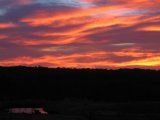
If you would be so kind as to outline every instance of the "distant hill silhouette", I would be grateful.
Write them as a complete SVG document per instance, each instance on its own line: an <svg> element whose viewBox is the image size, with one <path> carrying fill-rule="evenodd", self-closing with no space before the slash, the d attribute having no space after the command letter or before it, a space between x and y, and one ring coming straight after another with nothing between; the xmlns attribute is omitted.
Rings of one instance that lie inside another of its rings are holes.
<svg viewBox="0 0 160 120"><path fill-rule="evenodd" d="M115 70L99 69L78 69L56 68L32 67L16 66L18 67L0 67L0 98L17 99L36 98L49 99L58 100L67 98L74 99L88 99L108 101L160 101L160 70L131 69L119 69Z"/></svg>

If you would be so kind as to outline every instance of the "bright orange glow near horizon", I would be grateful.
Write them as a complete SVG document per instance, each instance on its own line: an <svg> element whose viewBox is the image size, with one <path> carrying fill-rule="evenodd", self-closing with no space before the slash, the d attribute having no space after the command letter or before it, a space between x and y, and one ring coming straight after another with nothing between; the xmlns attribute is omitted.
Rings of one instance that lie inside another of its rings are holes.
<svg viewBox="0 0 160 120"><path fill-rule="evenodd" d="M13 0L1 0L0 3L0 66L15 66L19 65L34 66L59 67L92 68L131 68L135 67L142 68L147 68L160 69L160 47L159 49L160 41L160 0L134 0L130 1L122 0Z"/></svg>

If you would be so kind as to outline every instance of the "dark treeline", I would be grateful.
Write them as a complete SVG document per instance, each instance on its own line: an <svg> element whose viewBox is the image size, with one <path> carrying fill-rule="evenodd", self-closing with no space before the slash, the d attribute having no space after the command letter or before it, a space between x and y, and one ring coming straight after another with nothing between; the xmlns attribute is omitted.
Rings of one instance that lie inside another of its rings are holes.
<svg viewBox="0 0 160 120"><path fill-rule="evenodd" d="M98 69L75 69L55 68L33 67L27 67L19 66L17 67L0 67L0 98L3 99L5 98L10 99L38 99L36 98L47 99L58 100L67 98L72 99L89 99L93 100L114 101L160 101L160 71L156 70L132 69L120 69L116 70Z"/></svg>

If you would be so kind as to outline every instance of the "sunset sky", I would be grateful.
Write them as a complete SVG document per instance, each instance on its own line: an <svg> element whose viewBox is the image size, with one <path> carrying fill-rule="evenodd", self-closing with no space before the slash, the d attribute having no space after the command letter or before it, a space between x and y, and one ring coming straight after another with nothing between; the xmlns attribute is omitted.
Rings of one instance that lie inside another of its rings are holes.
<svg viewBox="0 0 160 120"><path fill-rule="evenodd" d="M32 66L61 67L90 68L126 68L131 67L160 69L160 0L0 0L0 66L14 66L21 65Z"/></svg>

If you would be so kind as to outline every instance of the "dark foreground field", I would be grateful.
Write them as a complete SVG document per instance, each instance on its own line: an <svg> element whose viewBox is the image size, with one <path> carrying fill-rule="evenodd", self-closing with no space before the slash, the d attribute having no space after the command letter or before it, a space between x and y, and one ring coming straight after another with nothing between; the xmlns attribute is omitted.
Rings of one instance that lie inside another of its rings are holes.
<svg viewBox="0 0 160 120"><path fill-rule="evenodd" d="M0 120L159 120L160 118L160 102L138 102L118 103L107 103L103 102L83 101L73 101L66 100L62 101L58 101L52 102L53 101L48 102L45 106L46 111L48 111L50 115L36 115L16 114L10 114L4 113L0 115Z"/></svg>
<svg viewBox="0 0 160 120"><path fill-rule="evenodd" d="M77 69L55 68L33 67L28 67L19 66L15 67L0 67L0 110L2 110L0 116L0 120L160 120L160 70L132 69L120 69L116 70L98 69ZM43 108L50 114L46 115L39 115L31 114L33 115L19 114L9 114L3 110L7 108L15 108L22 107L23 108L33 107L38 107Z"/></svg>

